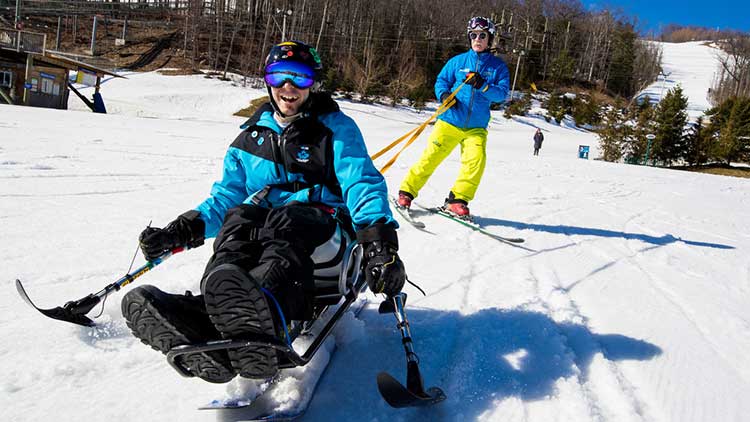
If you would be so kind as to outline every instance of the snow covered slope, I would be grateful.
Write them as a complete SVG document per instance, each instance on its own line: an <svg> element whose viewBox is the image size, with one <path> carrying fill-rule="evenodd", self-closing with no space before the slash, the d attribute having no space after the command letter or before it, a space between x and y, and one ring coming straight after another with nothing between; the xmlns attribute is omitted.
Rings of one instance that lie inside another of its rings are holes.
<svg viewBox="0 0 750 422"><path fill-rule="evenodd" d="M188 120L224 120L236 111L247 106L249 101L261 95L262 91L250 89L238 89L242 84L242 78L229 73L230 82L220 80L202 75L186 75L167 78L157 72L138 73L133 71L120 74L128 79L104 78L101 90L108 113L151 118ZM72 94L69 100L69 109L89 112L89 108ZM91 87L80 86L79 91L90 97L93 92Z"/></svg>
<svg viewBox="0 0 750 422"><path fill-rule="evenodd" d="M670 89L679 85L683 88L683 93L688 99L688 114L693 121L711 107L708 98L708 93L714 81L714 76L719 64L717 58L721 51L700 41L681 43L654 43L661 47L663 52L662 63L663 74L659 75L658 80L645 89L640 95L646 94L652 99L659 100Z"/></svg>
<svg viewBox="0 0 750 422"><path fill-rule="evenodd" d="M750 322L746 313L750 302L750 188L749 180L577 159L578 144L596 145L595 135L531 119L505 120L498 112L489 127L488 167L472 209L480 223L498 234L526 237L523 247L505 245L437 216L420 215L431 234L403 225L399 232L402 256L410 278L427 290L425 298L410 286L407 310L427 385L441 385L449 399L432 409L394 410L379 398L375 375L384 369L403 380L406 364L393 317L378 315L375 305L364 310L359 321L346 320L338 334L338 345L304 420L413 421L744 421L750 413ZM39 306L51 308L98 290L125 273L137 246L137 235L151 220L158 227L202 201L220 172L221 158L243 119L230 117L236 107L212 96L204 78L145 75L108 82L106 88L142 98L128 110L111 115L0 106L0 339L0 408L6 421L193 421L216 420L216 414L194 409L209 399L246 387L237 380L224 387L178 376L160 355L130 336L119 311L120 291L105 304L98 328L83 328L47 319L26 306L17 296L13 282L20 277ZM427 117L408 110L340 102L342 109L359 123L373 153ZM210 244L177 256L136 281L174 292L195 291L211 249ZM457 151L444 162L416 200L427 207L441 203L458 171ZM163 107L163 97L146 101L137 78L154 78L154 86L173 85L170 115L191 119L138 118ZM424 134L385 176L394 192L425 144ZM202 105L180 97L179 92L203 92L211 118L194 117ZM539 157L532 156L533 125L541 126L546 138ZM264 93L228 87L240 99Z"/></svg>

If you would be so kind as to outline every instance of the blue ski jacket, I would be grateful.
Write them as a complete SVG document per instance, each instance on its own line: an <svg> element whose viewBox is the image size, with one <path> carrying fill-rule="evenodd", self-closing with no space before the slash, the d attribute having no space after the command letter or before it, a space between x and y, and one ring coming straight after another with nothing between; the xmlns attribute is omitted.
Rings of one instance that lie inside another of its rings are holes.
<svg viewBox="0 0 750 422"><path fill-rule="evenodd" d="M477 89L467 84L456 95L456 103L437 118L459 128L486 128L490 119L490 103L497 103L502 102L506 99L509 89L509 72L505 63L499 58L488 52L479 54L471 49L450 59L442 69L437 78L435 85L435 95L439 100L445 94L450 94L464 81L468 73L473 72L479 73L486 81L484 85Z"/></svg>
<svg viewBox="0 0 750 422"><path fill-rule="evenodd" d="M282 129L273 117L273 109L268 103L241 127L244 129L230 146L224 158L222 179L213 184L210 196L196 208L205 224L205 238L215 237L223 223L224 217L228 210L241 204L253 204L269 208L279 207L291 202L323 204L350 215L355 231L364 228L376 222L397 224L390 211L385 180L375 167L368 155L362 134L354 121L340 111L335 102L326 94L311 94L313 105L307 108L317 112L306 114Z"/></svg>

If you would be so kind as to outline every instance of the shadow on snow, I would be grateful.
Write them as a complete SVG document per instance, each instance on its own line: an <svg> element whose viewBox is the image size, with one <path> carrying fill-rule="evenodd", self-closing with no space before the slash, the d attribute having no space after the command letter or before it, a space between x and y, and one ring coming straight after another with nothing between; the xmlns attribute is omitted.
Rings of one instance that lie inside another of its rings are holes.
<svg viewBox="0 0 750 422"><path fill-rule="evenodd" d="M617 334L600 334L591 332L585 325L558 323L541 313L518 309L510 310L486 309L470 315L433 310L407 309L426 387L439 386L447 393L447 401L429 408L415 409L391 409L380 397L374 380L378 372L387 371L405 384L405 360L394 318L389 315L377 315L376 310L368 309L361 316L367 323L363 334L351 343L340 346L321 382L304 420L399 420L410 421L477 420L482 414L495 408L497 401L513 397L526 401L543 400L555 394L557 380L574 377L580 382L586 381L592 359L598 354L611 361L628 360L647 360L661 354L661 349L651 343Z"/></svg>
<svg viewBox="0 0 750 422"><path fill-rule="evenodd" d="M658 237L645 234L624 232L602 229L572 226L562 225L555 225L535 224L492 218L476 216L475 221L484 226L499 225L497 226L511 227L520 230L531 230L558 234L592 236L641 240L647 243L658 245L665 245L678 242L693 246L705 247L721 249L735 249L734 246L715 243L687 240L668 234Z"/></svg>

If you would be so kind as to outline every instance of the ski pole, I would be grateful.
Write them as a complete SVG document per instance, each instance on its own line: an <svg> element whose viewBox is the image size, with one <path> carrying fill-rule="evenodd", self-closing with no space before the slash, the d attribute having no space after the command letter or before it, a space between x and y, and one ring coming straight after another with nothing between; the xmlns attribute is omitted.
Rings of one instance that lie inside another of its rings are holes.
<svg viewBox="0 0 750 422"><path fill-rule="evenodd" d="M20 280L16 279L16 287L19 294L24 301L47 317L80 325L87 326L94 326L95 324L93 320L86 316L87 313L108 296L125 286L174 255L185 250L185 247L179 247L166 252L160 256L138 268L132 272L127 274L116 281L108 285L98 292L90 294L80 299L68 302L61 307L46 309L39 308L32 302L25 290Z"/></svg>

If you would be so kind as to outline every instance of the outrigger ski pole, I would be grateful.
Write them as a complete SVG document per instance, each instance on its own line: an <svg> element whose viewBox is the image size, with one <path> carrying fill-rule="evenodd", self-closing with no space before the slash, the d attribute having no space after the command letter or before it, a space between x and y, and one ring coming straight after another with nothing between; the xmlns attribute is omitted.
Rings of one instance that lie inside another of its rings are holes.
<svg viewBox="0 0 750 422"><path fill-rule="evenodd" d="M25 290L20 280L16 279L16 287L18 292L24 301L44 315L51 318L84 326L94 326L95 322L86 316L94 307L111 294L117 291L134 280L174 255L185 250L184 246L167 252L152 261L149 261L142 266L107 286L99 292L90 294L80 299L74 301L70 301L61 307L57 307L49 309L42 309L36 306L31 300Z"/></svg>
<svg viewBox="0 0 750 422"><path fill-rule="evenodd" d="M385 371L378 374L377 381L379 391L386 402L391 406L395 408L411 407L432 405L447 399L444 393L439 387L431 387L425 391L422 377L418 366L419 360L414 350L408 321L405 314L404 307L406 299L406 293L400 293L384 301L379 308L379 313L383 314L393 312L397 320L397 326L401 332L402 340L407 360L407 383L406 387Z"/></svg>

